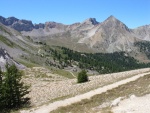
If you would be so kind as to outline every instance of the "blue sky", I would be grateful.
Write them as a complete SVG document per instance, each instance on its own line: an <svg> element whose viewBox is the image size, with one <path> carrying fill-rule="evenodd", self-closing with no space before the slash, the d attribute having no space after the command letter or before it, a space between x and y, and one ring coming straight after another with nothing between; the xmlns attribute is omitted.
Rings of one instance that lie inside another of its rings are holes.
<svg viewBox="0 0 150 113"><path fill-rule="evenodd" d="M103 21L111 15L115 16L118 19L124 23L130 28L134 28L143 25L150 24L150 0L1 0L0 3L1 4L0 11L0 15L6 17L8 17L13 16L17 18L22 19L32 20L33 23L43 23L47 21L53 21L62 23L67 24L71 24L77 22L81 22L88 18L92 17L97 19L97 21L101 22Z"/></svg>

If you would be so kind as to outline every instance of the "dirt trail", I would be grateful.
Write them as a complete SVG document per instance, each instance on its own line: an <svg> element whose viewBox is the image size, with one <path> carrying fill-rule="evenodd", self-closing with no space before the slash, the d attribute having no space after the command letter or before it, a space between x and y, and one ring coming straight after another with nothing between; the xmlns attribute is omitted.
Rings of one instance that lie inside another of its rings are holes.
<svg viewBox="0 0 150 113"><path fill-rule="evenodd" d="M72 75L72 76L76 78L76 76L70 71L69 71Z"/></svg>
<svg viewBox="0 0 150 113"><path fill-rule="evenodd" d="M89 99L93 96L99 94L100 94L107 91L108 90L110 90L119 86L125 84L129 82L134 81L141 77L146 76L144 75L150 74L150 72L146 72L148 73L138 74L134 76L120 81L106 86L99 88L83 94L63 100L54 102L47 105L44 105L36 109L32 109L29 111L30 110L26 111L21 111L21 113L49 113L54 110L55 110L59 107L70 105L77 102L81 101L83 99Z"/></svg>

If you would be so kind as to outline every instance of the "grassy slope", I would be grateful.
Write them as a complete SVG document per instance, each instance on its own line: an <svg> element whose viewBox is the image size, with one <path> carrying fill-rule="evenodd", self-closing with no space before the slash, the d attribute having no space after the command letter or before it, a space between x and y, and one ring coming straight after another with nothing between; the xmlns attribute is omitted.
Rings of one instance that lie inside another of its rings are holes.
<svg viewBox="0 0 150 113"><path fill-rule="evenodd" d="M71 76L73 75L69 72L62 69L59 69L51 67L46 67L51 71L53 72L51 73L57 74L61 76L63 76L67 78L72 79L75 77L73 76Z"/></svg>
<svg viewBox="0 0 150 113"><path fill-rule="evenodd" d="M1 41L8 46L13 48L14 47L14 43L9 40L5 37L1 35L0 36L0 41Z"/></svg>

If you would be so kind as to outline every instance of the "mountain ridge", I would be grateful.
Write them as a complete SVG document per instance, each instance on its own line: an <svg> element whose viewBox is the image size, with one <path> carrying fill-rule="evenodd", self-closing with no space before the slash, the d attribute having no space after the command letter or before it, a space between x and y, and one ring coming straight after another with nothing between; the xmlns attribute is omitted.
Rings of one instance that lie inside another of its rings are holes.
<svg viewBox="0 0 150 113"><path fill-rule="evenodd" d="M19 31L24 31L22 30L29 31L30 31L34 29L35 28L36 29L40 28L44 28L46 23L51 23L62 24L66 26L68 26L79 23L83 23L88 21L93 23L93 25L96 25L102 22L99 22L95 19L97 18L90 18L86 19L82 22L78 22L66 25L66 24L61 23L53 21L47 21L43 23L39 22L41 23L37 23L33 24L31 20L22 19L18 19L18 18L12 16L10 17L4 18L6 17L0 16L0 22L3 24L9 26L7 25L11 25L16 24L16 21L18 23L27 24L31 26L31 28L26 30L27 29L22 29L18 30L19 29L13 28L15 29ZM109 18L109 20L111 19L114 20L112 19L117 20L119 20L112 15L110 16L105 20L104 21L108 20ZM138 27L146 26L149 26L150 24L146 24L148 25L142 25ZM139 28L137 27L133 29Z"/></svg>
<svg viewBox="0 0 150 113"><path fill-rule="evenodd" d="M108 17L107 19L102 22L97 22L95 18L89 18L80 23L76 23L69 25L65 25L61 23L53 22L48 22L37 24L33 24L32 21L24 20L20 20L14 17L7 18L7 19L0 16L0 47L6 50L10 55L10 56L14 58L14 61L20 62L26 66L39 65L50 65L61 68L67 68L64 66L71 66L68 64L69 60L64 59L58 56L61 56L61 50L59 50L59 47L69 48L68 52L69 51L75 51L80 53L77 54L82 54L88 53L92 54L97 53L101 53L101 55L105 55L109 52L108 56L113 57L114 53L124 53L124 56L121 56L121 59L127 59L127 57L136 59L138 65L138 61L146 63L150 61L150 57L149 50L150 52L149 41L150 37L149 33L150 29L150 25L142 26L135 29L131 29L122 22L113 16ZM58 59L54 58L55 54ZM57 50L57 54L53 51ZM71 57L69 52L70 59L72 58L72 54ZM80 67L75 63L78 68ZM63 57L67 55L62 55ZM88 65L90 64L85 64Z"/></svg>
<svg viewBox="0 0 150 113"><path fill-rule="evenodd" d="M20 20L14 17L5 18L1 16L0 17L0 22L6 26L14 29L21 33L20 35L24 37L28 37L28 36L34 41L46 41L49 45L63 46L76 50L80 51L81 47L83 47L90 50L97 52L112 53L116 51L122 51L129 52L136 51L137 49L134 45L135 42L142 41L150 41L150 25L142 26L139 27L135 29L131 29L122 22L116 18L112 15L102 22L97 22L95 18L89 18L80 23L76 23L69 25L65 25L61 23L53 22L54 21L36 24L33 24L32 21L21 19L23 20Z"/></svg>

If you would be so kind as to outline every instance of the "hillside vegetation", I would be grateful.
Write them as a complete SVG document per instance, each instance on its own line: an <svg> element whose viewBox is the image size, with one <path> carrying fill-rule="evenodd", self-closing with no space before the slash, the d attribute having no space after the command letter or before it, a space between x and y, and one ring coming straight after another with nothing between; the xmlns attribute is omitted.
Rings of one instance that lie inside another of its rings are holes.
<svg viewBox="0 0 150 113"><path fill-rule="evenodd" d="M46 53L42 55L45 57L46 57L46 64L50 66L58 67L59 68L63 68L76 65L77 66L81 69L92 70L102 74L105 73L110 73L124 71L131 70L135 69L148 67L150 64L141 63L137 60L132 57L130 57L127 53L123 52L105 53L83 53L71 50L67 48L63 47L52 47L44 46L43 48L45 52ZM53 59L53 61L51 60L52 59ZM51 57L51 59L50 58Z"/></svg>

